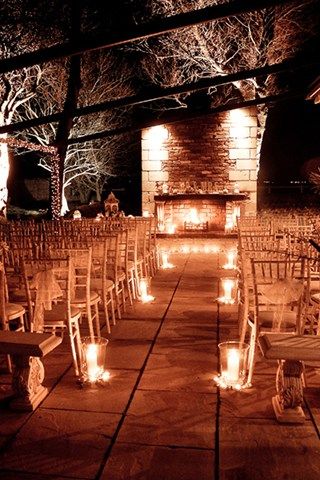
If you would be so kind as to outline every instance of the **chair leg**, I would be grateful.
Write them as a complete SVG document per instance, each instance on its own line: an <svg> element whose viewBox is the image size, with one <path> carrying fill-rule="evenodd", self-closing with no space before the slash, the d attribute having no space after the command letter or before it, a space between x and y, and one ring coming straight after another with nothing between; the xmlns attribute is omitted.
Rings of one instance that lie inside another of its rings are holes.
<svg viewBox="0 0 320 480"><path fill-rule="evenodd" d="M120 301L119 297L120 293L119 290L119 286L116 285L115 288L115 295L116 307L118 318L121 319Z"/></svg>
<svg viewBox="0 0 320 480"><path fill-rule="evenodd" d="M94 317L96 328L96 332L97 336L100 336L100 323L99 312L98 303L100 302L98 302L93 305L94 311Z"/></svg>
<svg viewBox="0 0 320 480"><path fill-rule="evenodd" d="M112 293L113 292L106 292L103 302L104 314L108 333L111 333L108 308L109 303L108 298L108 293L110 296L110 301L111 303Z"/></svg>
<svg viewBox="0 0 320 480"><path fill-rule="evenodd" d="M132 280L131 274L129 272L126 276L126 278L125 283L128 294L128 297L130 305L131 307L133 304L133 296L131 284Z"/></svg>
<svg viewBox="0 0 320 480"><path fill-rule="evenodd" d="M80 358L81 352L80 336L80 332L78 322L69 330L69 336L72 355L74 368L76 376L79 376L80 374L78 362L78 358ZM75 342L75 338L76 340L77 347L76 349Z"/></svg>
<svg viewBox="0 0 320 480"><path fill-rule="evenodd" d="M253 327L251 332L250 343L248 358L248 377L247 381L248 385L251 385L252 381L254 365L255 356L256 340L256 332L254 327Z"/></svg>
<svg viewBox="0 0 320 480"><path fill-rule="evenodd" d="M115 310L115 289L114 287L110 293L111 311L112 324L115 325L116 325Z"/></svg>
<svg viewBox="0 0 320 480"><path fill-rule="evenodd" d="M121 280L121 286L120 291L121 289L121 294L123 310L124 312L126 309L126 303L125 286L125 281L123 280Z"/></svg>

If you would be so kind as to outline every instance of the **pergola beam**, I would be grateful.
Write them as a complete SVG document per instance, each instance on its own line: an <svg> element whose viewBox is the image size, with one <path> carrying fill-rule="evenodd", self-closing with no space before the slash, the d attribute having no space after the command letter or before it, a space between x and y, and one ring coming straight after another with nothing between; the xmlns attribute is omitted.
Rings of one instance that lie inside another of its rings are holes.
<svg viewBox="0 0 320 480"><path fill-rule="evenodd" d="M196 119L204 115L211 115L235 109L243 108L257 105L275 103L294 98L303 97L304 92L298 91L293 91L285 93L242 101L225 104L210 109L204 109L201 111L186 113L186 112L165 115L159 119L152 121L137 123L130 126L117 128L118 129L107 130L75 138L68 139L68 145L92 141L116 135L124 134L130 132L139 131L145 128L149 128L154 126L166 124L172 124L184 121Z"/></svg>
<svg viewBox="0 0 320 480"><path fill-rule="evenodd" d="M239 15L245 13L288 3L292 3L294 0L235 0L231 2L218 5L210 6L205 8L162 18L155 18L149 22L134 26L131 30L124 34L120 31L111 33L107 38L97 39L83 34L78 37L77 41L60 44L4 59L0 60L0 74L27 67L44 63L61 58L82 54L86 52L118 46L131 42L145 39L174 31L178 29ZM298 3L304 4L303 0Z"/></svg>
<svg viewBox="0 0 320 480"><path fill-rule="evenodd" d="M146 103L176 95L203 90L213 87L221 86L230 83L257 77L264 75L271 75L289 71L292 72L317 65L320 66L320 62L303 64L286 60L280 63L252 69L248 69L224 75L219 75L213 78L207 78L203 79L183 85L164 88L155 87L144 92L138 94L83 107L74 109L74 117L79 117L91 114L106 111L115 108L124 107ZM14 123L0 127L0 134L6 133L10 134L30 128L46 124L60 121L62 117L62 111L58 113Z"/></svg>

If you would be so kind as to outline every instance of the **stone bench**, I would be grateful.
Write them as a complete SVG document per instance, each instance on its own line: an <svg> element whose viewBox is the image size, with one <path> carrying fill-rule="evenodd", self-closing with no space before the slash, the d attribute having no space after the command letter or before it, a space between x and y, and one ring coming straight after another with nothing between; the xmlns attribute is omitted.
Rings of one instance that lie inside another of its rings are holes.
<svg viewBox="0 0 320 480"><path fill-rule="evenodd" d="M308 335L295 335L272 333L262 335L259 339L259 343L264 356L267 359L279 360L276 382L277 395L272 398L273 407L278 421L282 423L304 423L305 416L301 406L303 402L303 372L304 368L303 363L308 361L320 363L320 337Z"/></svg>
<svg viewBox="0 0 320 480"><path fill-rule="evenodd" d="M12 386L14 397L10 404L11 409L22 411L33 411L45 397L48 392L47 388L43 387L42 384L44 377L44 368L40 358L45 356L55 348L62 342L61 338L51 334L8 331L0 331L0 353L10 354L13 362Z"/></svg>

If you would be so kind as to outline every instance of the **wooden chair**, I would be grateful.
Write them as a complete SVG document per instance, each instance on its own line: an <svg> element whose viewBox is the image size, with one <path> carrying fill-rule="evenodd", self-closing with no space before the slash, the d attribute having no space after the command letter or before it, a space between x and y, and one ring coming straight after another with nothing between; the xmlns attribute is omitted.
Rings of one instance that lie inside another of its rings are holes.
<svg viewBox="0 0 320 480"><path fill-rule="evenodd" d="M253 285L253 309L248 316L248 323L251 332L250 337L249 366L248 383L251 383L253 373L255 350L258 338L262 333L277 332L295 333L300 334L301 330L302 298L304 286L304 272L302 271L304 267L300 261L299 278L297 280L297 274L299 265L299 261L289 258L285 260L261 260L251 259L251 265Z"/></svg>
<svg viewBox="0 0 320 480"><path fill-rule="evenodd" d="M107 251L108 247L108 239L105 238L95 242L93 249L92 262L92 267L91 286L93 290L97 291L102 301L105 319L108 333L111 331L110 327L109 310L111 310L111 316L112 324L116 325L115 316L115 284L113 280L107 277L108 273L107 272L108 267L107 262L108 255Z"/></svg>
<svg viewBox="0 0 320 480"><path fill-rule="evenodd" d="M121 309L125 309L126 302L125 285L126 277L125 273L121 268L120 250L119 237L118 233L115 232L105 237L106 242L105 247L104 270L104 276L108 279L112 280L114 284L114 289L116 304L116 309L118 318L121 319Z"/></svg>
<svg viewBox="0 0 320 480"><path fill-rule="evenodd" d="M22 305L9 302L5 270L3 259L0 258L0 330L4 330L25 331L24 318L26 311ZM11 373L12 369L11 360L9 355L6 356L8 369Z"/></svg>
<svg viewBox="0 0 320 480"><path fill-rule="evenodd" d="M101 299L97 291L93 290L91 287L92 251L92 247L86 248L75 248L55 250L51 250L50 255L54 258L63 258L70 257L70 261L72 265L72 297L71 302L72 306L79 308L85 316L87 320L90 336L100 335L99 304Z"/></svg>
<svg viewBox="0 0 320 480"><path fill-rule="evenodd" d="M81 315L81 308L72 305L72 293L74 276L73 267L73 263L69 257L65 258L57 258L30 260L22 259L22 264L24 277L29 305L29 309L32 313L32 331L49 332L63 337L65 331L68 331L74 369L76 375L80 375L81 341L79 323ZM54 291L48 297L51 287Z"/></svg>

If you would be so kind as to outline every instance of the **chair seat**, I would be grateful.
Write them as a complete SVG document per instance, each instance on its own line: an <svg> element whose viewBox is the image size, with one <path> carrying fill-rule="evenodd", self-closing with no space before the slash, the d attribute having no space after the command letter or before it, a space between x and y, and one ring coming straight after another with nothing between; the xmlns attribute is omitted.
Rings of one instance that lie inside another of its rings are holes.
<svg viewBox="0 0 320 480"><path fill-rule="evenodd" d="M275 315L276 312L268 310L268 311L259 310L259 327L261 330L268 329L272 329L274 324L276 320ZM295 330L297 323L297 316L296 312L292 311L283 311L283 317L281 323L281 330ZM249 320L253 325L254 319L253 312L249 312Z"/></svg>
<svg viewBox="0 0 320 480"><path fill-rule="evenodd" d="M320 303L320 292L314 293L311 292L311 300L316 301L314 302Z"/></svg>
<svg viewBox="0 0 320 480"><path fill-rule="evenodd" d="M91 280L91 285L94 291L101 291L102 289L102 278L94 278L92 279ZM114 282L110 279L106 279L105 282L105 286L108 291L114 287Z"/></svg>
<svg viewBox="0 0 320 480"><path fill-rule="evenodd" d="M8 320L13 320L20 317L25 314L25 309L22 305L13 303L6 303L5 305L5 309Z"/></svg>
<svg viewBox="0 0 320 480"><path fill-rule="evenodd" d="M77 296L71 301L72 305L77 306L80 308L84 308L86 305L86 298L85 294ZM94 304L99 302L100 301L100 297L97 291L93 290L91 291L90 292L90 304Z"/></svg>
<svg viewBox="0 0 320 480"><path fill-rule="evenodd" d="M46 325L49 323L61 323L62 325L66 323L67 319L67 305L65 304L59 304L53 306L52 310L45 310L44 315L44 324ZM71 317L72 319L79 318L81 314L81 310L75 306L71 306Z"/></svg>
<svg viewBox="0 0 320 480"><path fill-rule="evenodd" d="M118 279L117 277L118 282L121 282L125 280L125 274L122 270L118 270L117 275ZM114 279L113 279L109 277L109 281L110 279L113 283L114 281Z"/></svg>

